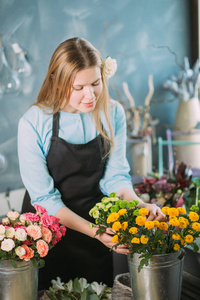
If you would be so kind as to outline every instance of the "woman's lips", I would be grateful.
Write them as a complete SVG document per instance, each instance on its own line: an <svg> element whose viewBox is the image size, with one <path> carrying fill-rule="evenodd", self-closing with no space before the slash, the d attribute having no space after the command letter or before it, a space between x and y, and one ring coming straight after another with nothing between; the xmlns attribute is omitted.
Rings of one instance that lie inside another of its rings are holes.
<svg viewBox="0 0 200 300"><path fill-rule="evenodd" d="M94 102L94 101L87 103L83 103L82 101L82 103L84 106L89 107L93 106Z"/></svg>

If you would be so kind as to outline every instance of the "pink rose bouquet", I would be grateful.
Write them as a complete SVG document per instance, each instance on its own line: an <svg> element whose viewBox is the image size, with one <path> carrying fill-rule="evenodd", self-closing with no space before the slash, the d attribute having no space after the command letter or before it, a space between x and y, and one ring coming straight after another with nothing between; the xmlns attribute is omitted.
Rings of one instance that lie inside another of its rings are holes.
<svg viewBox="0 0 200 300"><path fill-rule="evenodd" d="M43 257L47 255L50 249L56 245L66 233L66 227L59 224L59 219L54 216L48 215L46 209L38 205L34 205L37 213L25 213L20 215L17 211L10 211L7 213L7 217L3 218L0 224L0 262L6 260L11 260L13 265L16 266L15 261L18 260L32 261L35 267L39 261L41 268L44 263Z"/></svg>

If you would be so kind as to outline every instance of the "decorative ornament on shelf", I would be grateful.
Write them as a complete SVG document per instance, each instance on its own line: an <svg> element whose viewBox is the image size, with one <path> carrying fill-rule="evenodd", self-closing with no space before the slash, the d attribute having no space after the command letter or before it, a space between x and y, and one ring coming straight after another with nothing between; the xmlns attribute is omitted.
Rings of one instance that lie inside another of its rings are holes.
<svg viewBox="0 0 200 300"><path fill-rule="evenodd" d="M163 84L164 88L168 89L172 94L180 100L183 101L187 101L194 98L198 98L198 91L200 83L200 75L199 71L200 67L200 63L199 58L196 62L193 67L194 68L190 68L189 60L187 56L184 59L184 65L181 72L177 76L173 76Z"/></svg>
<svg viewBox="0 0 200 300"><path fill-rule="evenodd" d="M125 110L127 119L128 131L128 136L131 138L144 138L149 135L152 134L153 138L153 142L156 142L155 131L155 126L158 124L159 120L157 119L152 118L150 114L150 104L154 91L153 81L153 77L150 73L148 80L149 91L145 99L144 103L144 107L142 106L136 107L134 99L131 94L129 90L127 82L123 82L123 89L126 96L129 102L131 108L125 107Z"/></svg>
<svg viewBox="0 0 200 300"><path fill-rule="evenodd" d="M124 100L123 105L125 109L127 124L127 133L128 137L129 137L127 141L132 149L133 165L133 174L137 176L146 176L147 174L152 172L152 141L156 144L156 137L155 130L156 126L159 122L159 120L151 117L150 112L150 104L154 91L153 80L153 76L149 74L148 83L149 87L149 91L145 99L144 103L144 107L142 106L136 107L134 99L131 94L129 90L127 82L123 82L123 89L126 96L129 102L129 108L126 104Z"/></svg>

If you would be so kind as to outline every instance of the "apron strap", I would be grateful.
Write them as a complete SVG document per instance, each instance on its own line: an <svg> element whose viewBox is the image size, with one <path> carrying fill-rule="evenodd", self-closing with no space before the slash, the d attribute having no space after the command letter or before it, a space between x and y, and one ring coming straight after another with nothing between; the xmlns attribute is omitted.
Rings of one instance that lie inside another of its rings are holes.
<svg viewBox="0 0 200 300"><path fill-rule="evenodd" d="M58 137L59 127L59 120L60 112L58 112L54 114L53 117L53 132L52 136L57 137Z"/></svg>

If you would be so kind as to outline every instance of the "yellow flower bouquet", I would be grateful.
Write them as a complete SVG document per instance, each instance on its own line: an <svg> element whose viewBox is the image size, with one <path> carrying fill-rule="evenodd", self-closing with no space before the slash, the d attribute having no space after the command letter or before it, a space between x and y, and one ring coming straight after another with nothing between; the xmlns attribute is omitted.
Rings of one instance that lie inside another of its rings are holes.
<svg viewBox="0 0 200 300"><path fill-rule="evenodd" d="M91 209L89 213L95 220L96 234L103 232L105 232L106 228L112 228L113 232L113 248L124 243L130 251L130 256L136 253L141 254L141 260L138 271L142 269L144 265L148 265L149 261L153 255L164 254L180 251L180 255L179 258L181 259L185 253L184 247L189 244L195 253L199 248L197 243L195 242L196 238L200 236L199 207L195 205L191 206L189 213L182 207L177 208L165 206L161 210L166 217L166 221L160 222L156 220L152 221L148 221L147 218L149 211L145 208L138 208L138 201L134 200L129 202L118 198L113 192L109 197L105 197Z"/></svg>

